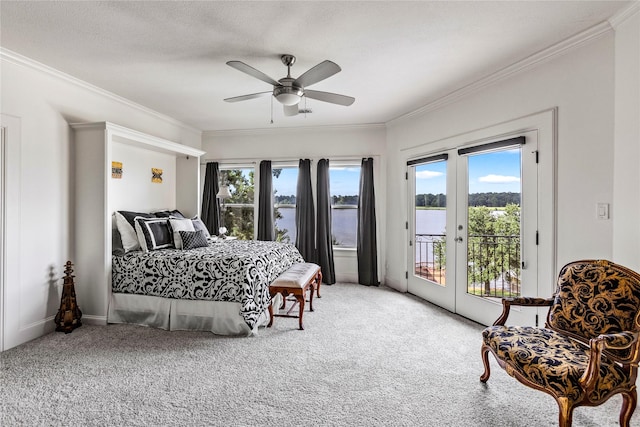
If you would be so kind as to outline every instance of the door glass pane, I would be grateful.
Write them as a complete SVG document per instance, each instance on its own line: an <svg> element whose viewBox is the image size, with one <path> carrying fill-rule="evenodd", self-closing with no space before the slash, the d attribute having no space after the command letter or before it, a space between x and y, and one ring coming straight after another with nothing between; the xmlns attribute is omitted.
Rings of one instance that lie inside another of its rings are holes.
<svg viewBox="0 0 640 427"><path fill-rule="evenodd" d="M415 225L414 254L415 264L414 275L445 286L446 250L446 160L434 162L415 166Z"/></svg>
<svg viewBox="0 0 640 427"><path fill-rule="evenodd" d="M473 154L468 157L468 172L467 292L476 296L501 298L520 295L521 225L521 148Z"/></svg>

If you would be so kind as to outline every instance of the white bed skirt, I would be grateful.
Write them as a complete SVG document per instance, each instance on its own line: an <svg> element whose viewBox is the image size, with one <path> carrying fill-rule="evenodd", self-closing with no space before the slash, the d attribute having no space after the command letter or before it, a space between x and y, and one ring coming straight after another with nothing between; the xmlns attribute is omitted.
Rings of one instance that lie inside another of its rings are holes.
<svg viewBox="0 0 640 427"><path fill-rule="evenodd" d="M269 323L269 314L267 309L262 314L252 331L240 314L240 303L215 301L180 300L132 294L112 293L110 299L107 321L109 323L129 323L170 330L184 330L209 331L219 335L250 335L256 332L258 327L265 326Z"/></svg>

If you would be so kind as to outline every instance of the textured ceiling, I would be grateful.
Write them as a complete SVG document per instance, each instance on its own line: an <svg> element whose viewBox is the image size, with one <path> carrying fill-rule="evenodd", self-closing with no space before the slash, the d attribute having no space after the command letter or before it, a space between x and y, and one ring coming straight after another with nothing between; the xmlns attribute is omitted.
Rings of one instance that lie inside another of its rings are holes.
<svg viewBox="0 0 640 427"><path fill-rule="evenodd" d="M381 123L394 119L556 43L606 20L632 3L612 1L449 1L398 1L216 2L200 1L14 2L0 1L0 45L202 130L221 130L305 126ZM340 65L343 71L309 88L353 96L357 100L352 106L344 107L308 99L307 104L313 113L284 118L281 105L274 101L274 123L270 124L271 96L237 103L222 102L224 98L271 90L271 86L225 65L228 60L240 60L260 70L277 80L287 75L279 57L287 52L298 57L291 74L296 77L326 58Z"/></svg>

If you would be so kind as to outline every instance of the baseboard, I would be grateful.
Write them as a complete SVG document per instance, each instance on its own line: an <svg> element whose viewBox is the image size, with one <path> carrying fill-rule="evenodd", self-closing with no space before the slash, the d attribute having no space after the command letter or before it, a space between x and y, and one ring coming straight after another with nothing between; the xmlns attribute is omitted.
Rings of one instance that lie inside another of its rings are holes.
<svg viewBox="0 0 640 427"><path fill-rule="evenodd" d="M84 315L83 315L81 319L81 323L88 325L94 325L103 326L107 325L107 318L106 316Z"/></svg>
<svg viewBox="0 0 640 427"><path fill-rule="evenodd" d="M400 292L406 293L408 291L406 282L390 279L389 277L385 277L385 285Z"/></svg>
<svg viewBox="0 0 640 427"><path fill-rule="evenodd" d="M354 283L358 283L358 275L356 274L336 274L336 282Z"/></svg>

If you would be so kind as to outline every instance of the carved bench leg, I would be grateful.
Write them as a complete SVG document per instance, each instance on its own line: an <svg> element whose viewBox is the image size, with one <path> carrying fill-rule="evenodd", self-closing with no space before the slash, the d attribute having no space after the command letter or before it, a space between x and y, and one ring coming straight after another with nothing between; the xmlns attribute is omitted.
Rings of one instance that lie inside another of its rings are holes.
<svg viewBox="0 0 640 427"><path fill-rule="evenodd" d="M303 289L302 295L295 295L295 296L298 301L299 305L299 328L300 330L304 330L303 325L303 317L305 301L305 293L306 293Z"/></svg>
<svg viewBox="0 0 640 427"><path fill-rule="evenodd" d="M311 284L307 286L307 287L304 291L305 295L308 289L310 292L310 296L309 300L310 304L310 308L309 311L314 311L313 306L313 300L314 288L313 284Z"/></svg>
<svg viewBox="0 0 640 427"><path fill-rule="evenodd" d="M273 323L274 316L273 309L273 300L269 305L268 309L270 318L269 322L267 326L267 327L271 327Z"/></svg>
<svg viewBox="0 0 640 427"><path fill-rule="evenodd" d="M316 294L317 298L321 298L319 292L322 281L322 273L323 272L319 271L316 277L315 282Z"/></svg>

